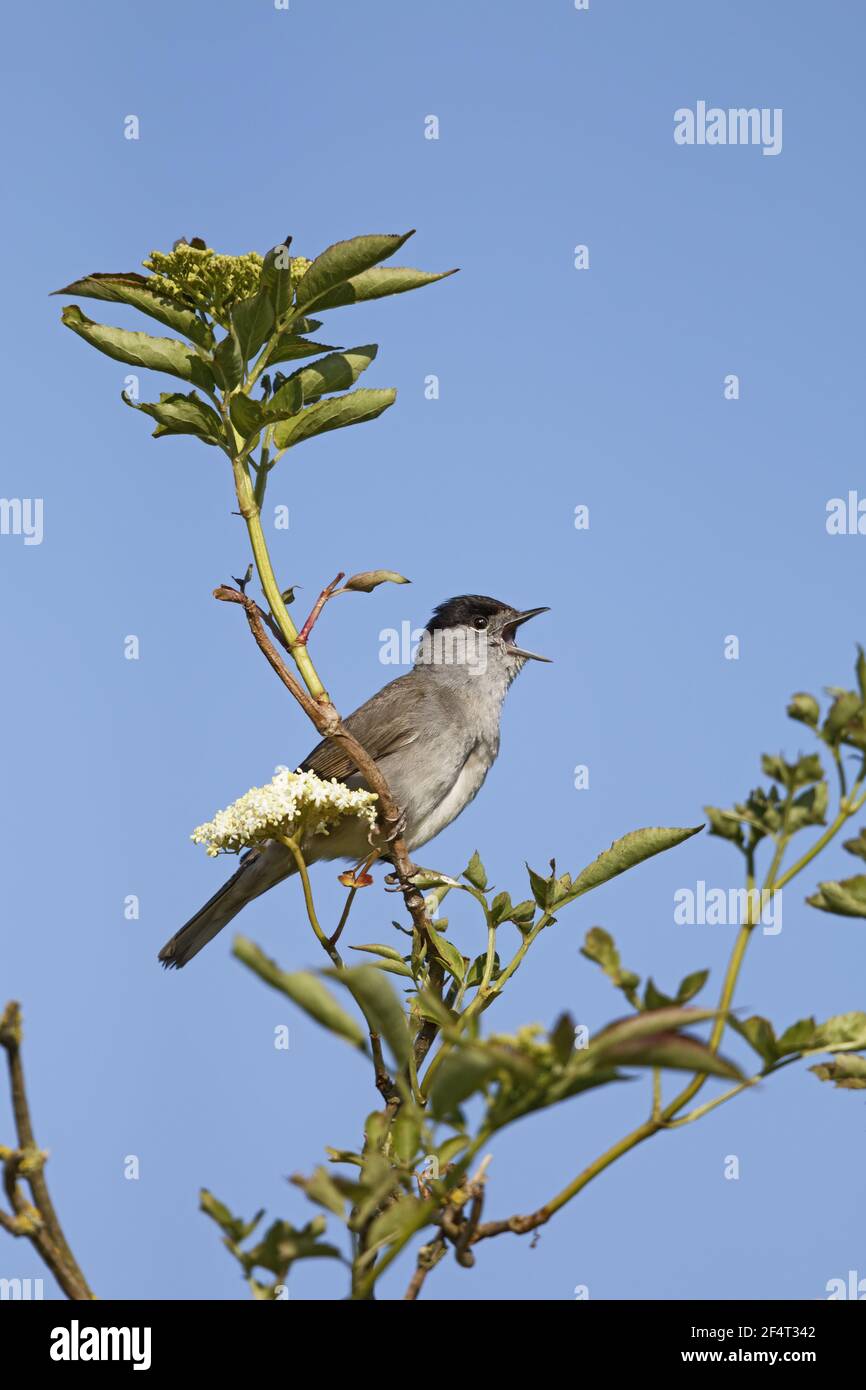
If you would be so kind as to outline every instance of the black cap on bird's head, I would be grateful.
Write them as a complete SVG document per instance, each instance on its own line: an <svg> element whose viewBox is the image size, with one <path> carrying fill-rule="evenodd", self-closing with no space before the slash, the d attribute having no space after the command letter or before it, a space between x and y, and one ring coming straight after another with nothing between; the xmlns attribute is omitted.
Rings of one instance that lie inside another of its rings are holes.
<svg viewBox="0 0 866 1390"><path fill-rule="evenodd" d="M501 640L507 655L524 659L533 659L547 662L551 659L515 646L514 638L518 627L536 615L549 611L548 607L539 607L522 611L491 597L476 594L457 596L449 599L438 605L426 627L428 633L458 628L466 628L479 633L487 633L490 638Z"/></svg>

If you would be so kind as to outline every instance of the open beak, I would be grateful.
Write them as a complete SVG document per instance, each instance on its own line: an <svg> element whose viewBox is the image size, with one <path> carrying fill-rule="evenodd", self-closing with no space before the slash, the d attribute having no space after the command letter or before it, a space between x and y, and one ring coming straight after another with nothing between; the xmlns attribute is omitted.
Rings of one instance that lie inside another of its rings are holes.
<svg viewBox="0 0 866 1390"><path fill-rule="evenodd" d="M540 614L551 610L547 606L530 609L520 613L506 625L502 633L509 653L527 659L532 659L549 663L552 659L521 648L515 645L513 641L517 628L530 619Z"/></svg>

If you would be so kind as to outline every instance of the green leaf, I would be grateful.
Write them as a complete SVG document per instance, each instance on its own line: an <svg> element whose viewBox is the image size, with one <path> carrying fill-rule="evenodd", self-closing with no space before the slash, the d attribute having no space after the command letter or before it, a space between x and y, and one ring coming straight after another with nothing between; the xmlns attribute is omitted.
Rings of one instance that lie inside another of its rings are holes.
<svg viewBox="0 0 866 1390"><path fill-rule="evenodd" d="M712 806L704 806L704 810L710 825L709 834L732 841L741 847L743 843L743 828L739 819L731 813Z"/></svg>
<svg viewBox="0 0 866 1390"><path fill-rule="evenodd" d="M236 335L230 331L218 344L213 354L213 362L215 374L222 389L226 391L232 391L244 380L245 364Z"/></svg>
<svg viewBox="0 0 866 1390"><path fill-rule="evenodd" d="M202 348L209 349L213 342L212 329L193 310L184 308L152 292L148 278L135 272L125 274L94 273L52 293L59 295L72 295L107 302L121 303L135 308L185 336Z"/></svg>
<svg viewBox="0 0 866 1390"><path fill-rule="evenodd" d="M276 365L282 362L296 360L315 355L320 352L330 352L340 350L332 345L315 342L293 333L286 333L280 334L268 356L268 367Z"/></svg>
<svg viewBox="0 0 866 1390"><path fill-rule="evenodd" d="M837 742L844 736L847 726L862 712L862 704L860 696L853 692L842 691L836 695L824 723L822 732L829 742Z"/></svg>
<svg viewBox="0 0 866 1390"><path fill-rule="evenodd" d="M860 875L839 881L820 882L816 893L806 899L807 904L826 912L849 917L866 917L866 875Z"/></svg>
<svg viewBox="0 0 866 1390"><path fill-rule="evenodd" d="M232 330L236 339L242 361L246 364L262 346L272 332L275 323L273 302L269 294L263 289L256 294L234 305L231 311Z"/></svg>
<svg viewBox="0 0 866 1390"><path fill-rule="evenodd" d="M777 1042L773 1026L766 1018L756 1015L741 1021L733 1014L729 1020L730 1026L748 1041L752 1047L767 1064L771 1064L779 1058Z"/></svg>
<svg viewBox="0 0 866 1390"><path fill-rule="evenodd" d="M109 357L133 366L163 372L190 382L206 389L214 389L213 373L203 359L189 346L177 339L164 338L102 325L88 319L76 304L64 307L61 315L64 325Z"/></svg>
<svg viewBox="0 0 866 1390"><path fill-rule="evenodd" d="M816 1045L817 1026L813 1016L793 1023L778 1039L776 1045L776 1053L779 1058L811 1049Z"/></svg>
<svg viewBox="0 0 866 1390"><path fill-rule="evenodd" d="M698 994L705 985L710 974L710 970L701 970L688 975L681 982L676 995L676 1003L685 1004Z"/></svg>
<svg viewBox="0 0 866 1390"><path fill-rule="evenodd" d="M823 1081L832 1081L838 1089L866 1089L866 1057L853 1054L842 1054L829 1063L824 1063L808 1068Z"/></svg>
<svg viewBox="0 0 866 1390"><path fill-rule="evenodd" d="M786 711L790 718L804 723L813 728L817 728L820 715L820 708L817 700L811 694L800 692L793 695Z"/></svg>
<svg viewBox="0 0 866 1390"><path fill-rule="evenodd" d="M277 448L282 450L328 431L375 419L396 400L396 390L377 390L359 389L340 396L320 401L307 407L299 414L277 425L274 432L274 440Z"/></svg>
<svg viewBox="0 0 866 1390"><path fill-rule="evenodd" d="M320 1025L346 1039L360 1049L364 1050L364 1033L353 1018L343 1010L334 997L318 977L310 972L284 972L253 943L240 935L233 943L233 954L269 985L286 995Z"/></svg>
<svg viewBox="0 0 866 1390"><path fill-rule="evenodd" d="M646 982L644 994L644 1009L652 1011L674 1006L677 1001L658 990L651 977Z"/></svg>
<svg viewBox="0 0 866 1390"><path fill-rule="evenodd" d="M341 1219L345 1219L347 1201L325 1168L318 1166L309 1178L294 1174L291 1179L292 1183L302 1189L310 1200L330 1211Z"/></svg>
<svg viewBox="0 0 866 1390"><path fill-rule="evenodd" d="M762 768L765 774L791 790L823 780L824 773L819 754L804 755L794 764L789 764L780 756L764 754L762 758Z"/></svg>
<svg viewBox="0 0 866 1390"><path fill-rule="evenodd" d="M858 655L855 669L858 683L861 700L866 704L866 655L862 646L858 644L857 649Z"/></svg>
<svg viewBox="0 0 866 1390"><path fill-rule="evenodd" d="M134 402L121 392L121 397L125 404L148 415L157 421L157 427L153 432L153 437L158 438L166 435L189 434L195 435L209 445L218 446L224 443L221 420L215 412L201 400L194 391L187 395L176 393L161 393L158 403Z"/></svg>
<svg viewBox="0 0 866 1390"><path fill-rule="evenodd" d="M573 1053L576 1034L576 1029L573 1017L567 1011L558 1018L550 1034L550 1040L555 1059L559 1065L565 1066Z"/></svg>
<svg viewBox="0 0 866 1390"><path fill-rule="evenodd" d="M860 858L866 860L866 827L861 827L856 837L843 842L843 847L847 852Z"/></svg>
<svg viewBox="0 0 866 1390"><path fill-rule="evenodd" d="M463 981L465 970L465 962L462 954L456 946L440 933L431 925L428 929L428 936L435 948L440 959L455 978L459 981Z"/></svg>
<svg viewBox="0 0 866 1390"><path fill-rule="evenodd" d="M866 1047L866 1013L855 1011L832 1017L816 1029L813 1046L833 1050L839 1047Z"/></svg>
<svg viewBox="0 0 866 1390"><path fill-rule="evenodd" d="M366 271L337 286L322 297L317 306L319 311L327 310L376 299L413 290L446 278L456 273L456 269L438 273L431 273L405 267L382 267Z"/></svg>
<svg viewBox="0 0 866 1390"><path fill-rule="evenodd" d="M640 977L622 967L619 952L611 935L601 927L595 926L588 931L581 952L588 959L598 964L616 987L623 991L633 1004L637 1003L634 993L640 985Z"/></svg>
<svg viewBox="0 0 866 1390"><path fill-rule="evenodd" d="M383 583L408 584L410 580L393 571L382 569L357 573L346 580L343 586L346 590L369 593Z"/></svg>
<svg viewBox="0 0 866 1390"><path fill-rule="evenodd" d="M367 964L339 971L327 971L328 976L348 989L364 1012L371 1026L386 1042L396 1062L402 1067L407 1062L411 1049L411 1040L403 1008L397 995L380 970Z"/></svg>
<svg viewBox="0 0 866 1390"><path fill-rule="evenodd" d="M268 1229L263 1240L251 1250L242 1253L242 1261L248 1273L258 1267L266 1269L283 1281L293 1260L305 1258L343 1258L338 1248L319 1241L325 1218L317 1217L300 1230L283 1221L275 1221Z"/></svg>
<svg viewBox="0 0 866 1390"><path fill-rule="evenodd" d="M527 862L526 867L530 883L530 887L537 905L546 911L552 904L555 892L555 880L552 875L546 878L533 870Z"/></svg>
<svg viewBox="0 0 866 1390"><path fill-rule="evenodd" d="M663 1031L636 1040L619 1043L608 1049L605 1056L619 1064L636 1066L655 1067L713 1075L733 1080L743 1080L742 1073L735 1064L711 1051L708 1045L700 1040L675 1031Z"/></svg>
<svg viewBox="0 0 866 1390"><path fill-rule="evenodd" d="M482 892L488 887L488 881L486 871L477 850L473 854L463 875L471 885Z"/></svg>
<svg viewBox="0 0 866 1390"><path fill-rule="evenodd" d="M393 1150L400 1162L407 1166L411 1166L416 1158L421 1138L421 1114L414 1105L404 1104L400 1109L391 1131Z"/></svg>
<svg viewBox="0 0 866 1390"><path fill-rule="evenodd" d="M671 1006L655 1010L636 1013L612 1023L594 1037L587 1051L603 1057L624 1045L642 1041L647 1036L691 1026L716 1018L718 1010Z"/></svg>
<svg viewBox="0 0 866 1390"><path fill-rule="evenodd" d="M578 874L569 893L562 901L569 902L649 858L678 845L699 832L704 826L689 828L647 828L634 831L617 840L588 866Z"/></svg>
<svg viewBox="0 0 866 1390"><path fill-rule="evenodd" d="M245 1239L255 1228L264 1214L264 1209L260 1210L251 1221L246 1222L232 1214L226 1206L222 1203L207 1189L201 1189L199 1194L200 1200L200 1210L213 1219L224 1233L229 1241L236 1244Z"/></svg>
<svg viewBox="0 0 866 1390"><path fill-rule="evenodd" d="M274 321L280 320L291 305L292 294L291 257L288 246L280 244L269 251L264 258L260 284L261 290L267 298L271 306Z"/></svg>
<svg viewBox="0 0 866 1390"><path fill-rule="evenodd" d="M480 1046L468 1044L447 1054L434 1077L430 1095L430 1102L435 1116L440 1119L455 1113L463 1102L485 1086L500 1064L491 1054Z"/></svg>
<svg viewBox="0 0 866 1390"><path fill-rule="evenodd" d="M262 430L267 422L262 404L242 394L231 396L229 407L230 418L235 428L245 441L250 440Z"/></svg>
<svg viewBox="0 0 866 1390"><path fill-rule="evenodd" d="M428 1224L435 1207L433 1202L405 1192L376 1217L367 1231L366 1240L367 1248L372 1251L380 1247L412 1234Z"/></svg>
<svg viewBox="0 0 866 1390"><path fill-rule="evenodd" d="M299 369L292 375L299 381L304 403L312 402L329 393L350 389L376 357L379 347L373 343L341 351L334 352L305 367Z"/></svg>
<svg viewBox="0 0 866 1390"><path fill-rule="evenodd" d="M534 921L536 910L536 904L534 900L524 900L513 907L506 920L510 921L523 932L528 931Z"/></svg>
<svg viewBox="0 0 866 1390"><path fill-rule="evenodd" d="M402 235L370 235L357 237L331 245L313 261L297 285L295 302L298 310L308 310L322 303L331 290L393 255L413 234L411 231Z"/></svg>
<svg viewBox="0 0 866 1390"><path fill-rule="evenodd" d="M350 946L352 950L369 953L380 956L395 962L403 963L403 955L393 947L385 944L373 943L355 946Z"/></svg>
<svg viewBox="0 0 866 1390"><path fill-rule="evenodd" d="M796 798L789 810L787 824L789 832L793 833L805 827L826 824L826 814L829 802L828 784L822 780Z"/></svg>
<svg viewBox="0 0 866 1390"><path fill-rule="evenodd" d="M514 909L511 901L510 894L506 892L501 892L494 897L490 906L490 911L492 919L494 925L498 925L503 922L509 920Z"/></svg>

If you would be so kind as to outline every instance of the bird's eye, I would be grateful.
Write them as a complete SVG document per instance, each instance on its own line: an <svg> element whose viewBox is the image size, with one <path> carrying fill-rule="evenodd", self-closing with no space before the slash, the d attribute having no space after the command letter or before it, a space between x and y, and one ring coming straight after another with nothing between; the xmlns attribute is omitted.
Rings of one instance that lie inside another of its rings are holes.
<svg viewBox="0 0 866 1390"><path fill-rule="evenodd" d="M482 630L486 629L488 625L488 618L482 615L478 615L473 620L473 625L475 629Z"/></svg>

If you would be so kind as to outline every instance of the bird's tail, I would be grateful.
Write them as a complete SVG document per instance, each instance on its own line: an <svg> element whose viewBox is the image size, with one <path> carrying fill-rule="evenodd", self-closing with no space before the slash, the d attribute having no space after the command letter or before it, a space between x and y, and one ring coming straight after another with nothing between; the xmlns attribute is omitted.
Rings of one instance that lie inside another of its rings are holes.
<svg viewBox="0 0 866 1390"><path fill-rule="evenodd" d="M260 850L249 851L236 872L218 891L161 949L158 958L166 968L182 968L238 914L246 904L295 871L288 852L276 842L270 842Z"/></svg>

